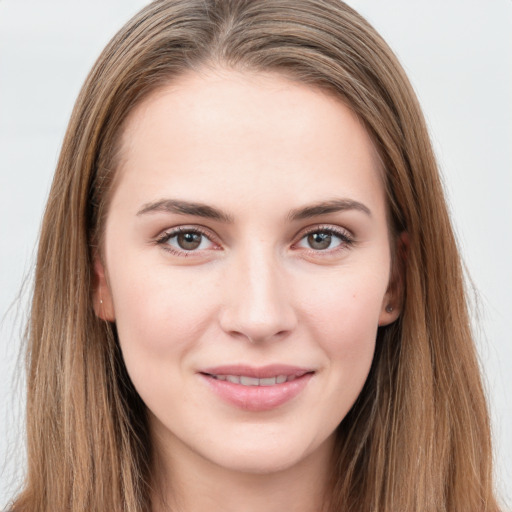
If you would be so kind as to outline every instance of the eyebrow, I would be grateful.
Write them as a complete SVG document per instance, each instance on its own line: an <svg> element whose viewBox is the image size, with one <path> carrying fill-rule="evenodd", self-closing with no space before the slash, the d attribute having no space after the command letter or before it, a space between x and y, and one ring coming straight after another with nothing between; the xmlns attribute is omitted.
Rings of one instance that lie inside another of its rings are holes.
<svg viewBox="0 0 512 512"><path fill-rule="evenodd" d="M230 215L214 207L205 204L173 199L164 199L145 204L138 212L137 215L142 215L151 213L162 212L196 216L215 220L226 223L233 223L233 217ZM371 211L367 206L360 202L350 199L335 199L316 203L301 208L291 210L288 215L289 220L294 221L307 219L323 215L349 210L355 210L360 211L371 217Z"/></svg>
<svg viewBox="0 0 512 512"><path fill-rule="evenodd" d="M163 199L158 201L146 204L142 208L136 215L141 215L150 213L161 212L173 213L185 215L189 215L211 219L227 223L232 223L233 219L231 216L214 207L204 204L172 199Z"/></svg>
<svg viewBox="0 0 512 512"><path fill-rule="evenodd" d="M356 210L362 212L371 217L372 213L368 207L362 203L351 199L334 199L327 201L321 202L297 209L292 210L289 214L289 219L293 221L306 219L327 214L351 210Z"/></svg>

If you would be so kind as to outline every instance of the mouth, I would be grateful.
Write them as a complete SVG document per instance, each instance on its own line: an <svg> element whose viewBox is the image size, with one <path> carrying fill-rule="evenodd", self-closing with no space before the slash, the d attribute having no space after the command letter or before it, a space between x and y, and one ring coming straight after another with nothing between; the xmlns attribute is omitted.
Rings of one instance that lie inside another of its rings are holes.
<svg viewBox="0 0 512 512"><path fill-rule="evenodd" d="M255 412L271 410L283 405L300 395L315 374L315 370L283 365L273 365L257 368L237 365L212 368L204 370L198 373L208 384L211 390L225 402L243 410Z"/></svg>
<svg viewBox="0 0 512 512"><path fill-rule="evenodd" d="M207 376L217 380L226 381L235 384L239 384L243 386L274 386L278 384L282 384L287 382L291 382L297 378L299 378L303 375L295 376L297 375L280 375L272 377L262 378L253 377L245 375L236 375L214 374L204 374ZM303 374L310 373L306 372Z"/></svg>

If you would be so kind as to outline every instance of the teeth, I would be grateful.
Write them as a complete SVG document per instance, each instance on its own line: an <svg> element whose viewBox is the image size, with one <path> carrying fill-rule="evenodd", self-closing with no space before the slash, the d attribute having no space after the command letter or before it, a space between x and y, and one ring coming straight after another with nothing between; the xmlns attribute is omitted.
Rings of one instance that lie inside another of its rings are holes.
<svg viewBox="0 0 512 512"><path fill-rule="evenodd" d="M254 377L233 375L211 375L216 379L246 386L271 386L288 382L295 380L296 376L294 375L289 376L283 375L275 376L277 377L263 378L259 379Z"/></svg>
<svg viewBox="0 0 512 512"><path fill-rule="evenodd" d="M240 376L240 384L247 386L258 386L259 384L259 379L257 378L242 376Z"/></svg>

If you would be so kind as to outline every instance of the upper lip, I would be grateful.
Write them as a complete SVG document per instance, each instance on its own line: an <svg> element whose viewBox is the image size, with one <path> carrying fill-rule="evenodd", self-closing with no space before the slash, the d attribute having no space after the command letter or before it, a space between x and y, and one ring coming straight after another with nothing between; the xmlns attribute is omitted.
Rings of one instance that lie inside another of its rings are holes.
<svg viewBox="0 0 512 512"><path fill-rule="evenodd" d="M283 375L288 377L293 376L298 377L315 371L311 368L307 368L289 365L277 364L272 364L264 366L257 367L246 365L227 365L205 368L200 370L200 373L217 376L220 375L224 375L247 376L261 379L264 378L270 378Z"/></svg>

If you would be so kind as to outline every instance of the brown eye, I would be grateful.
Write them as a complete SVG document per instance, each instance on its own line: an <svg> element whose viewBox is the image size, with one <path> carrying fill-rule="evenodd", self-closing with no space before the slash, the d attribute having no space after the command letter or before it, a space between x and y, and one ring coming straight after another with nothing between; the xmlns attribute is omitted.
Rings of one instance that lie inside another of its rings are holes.
<svg viewBox="0 0 512 512"><path fill-rule="evenodd" d="M202 239L203 235L199 233L191 232L181 232L176 237L176 241L179 247L184 250L188 250L188 251L197 249L201 244Z"/></svg>
<svg viewBox="0 0 512 512"><path fill-rule="evenodd" d="M337 250L351 247L354 244L353 239L349 232L342 228L336 227L320 227L316 230L307 231L298 242L293 246L296 248L301 248L320 253L332 254Z"/></svg>
<svg viewBox="0 0 512 512"><path fill-rule="evenodd" d="M332 234L327 232L317 232L311 233L307 236L307 242L310 248L317 250L323 250L327 249L331 246L332 240Z"/></svg>
<svg viewBox="0 0 512 512"><path fill-rule="evenodd" d="M204 250L211 250L219 247L209 238L209 236L194 228L179 227L169 232L163 234L156 242L174 254L185 256L193 252L200 252Z"/></svg>

